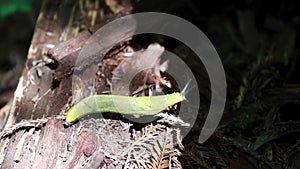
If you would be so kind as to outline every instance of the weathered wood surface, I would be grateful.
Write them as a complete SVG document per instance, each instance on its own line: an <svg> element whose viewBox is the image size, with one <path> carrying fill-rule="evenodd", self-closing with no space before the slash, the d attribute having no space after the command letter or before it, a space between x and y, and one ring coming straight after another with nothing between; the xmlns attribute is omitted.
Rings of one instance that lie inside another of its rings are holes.
<svg viewBox="0 0 300 169"><path fill-rule="evenodd" d="M71 168L76 165L76 161L69 159L70 163L61 164L64 160L67 145L74 135L75 127L69 128L64 128L63 123L63 119L59 115L64 114L69 105L71 94L72 81L70 75L72 70L66 73L61 71L62 63L68 63L71 68L73 62L63 62L64 57L69 61L75 60L80 50L88 39L99 27L103 25L110 19L118 17L129 12L131 8L129 1L122 1L122 4L118 4L121 10L114 9L119 13L110 12L105 14L104 8L111 8L102 1L79 1L73 0L69 1L51 0L45 0L39 16L28 54L26 64L15 93L13 102L8 110L10 114L4 129L1 133L0 148L1 155L0 160L1 168ZM57 49L55 53L51 53L51 49ZM80 136L78 144L85 141L80 141Z"/></svg>
<svg viewBox="0 0 300 169"><path fill-rule="evenodd" d="M117 0L93 1L75 1L46 0L40 13L27 57L27 61L14 96L14 99L10 107L6 109L9 114L4 130L0 132L0 167L4 169L19 168L36 168L40 169L55 168L155 168L159 166L168 167L170 164L176 168L182 168L177 158L179 152L175 147L182 148L180 131L176 128L169 128L162 124L144 126L142 129L130 131L132 124L123 122L113 117L109 119L90 119L67 128L63 124L66 111L70 106L74 92L72 90L74 65L84 45L93 45L95 39L89 39L99 28L109 21L130 12L131 8L130 0L122 0L120 5ZM97 53L100 56L112 57L124 49L123 41L128 41L127 37L133 35L135 27L129 25L108 29L106 38L100 39L103 50ZM92 81L96 78L100 81L95 88L99 94L108 88L106 79L111 78L112 71L120 62L112 59L103 61L104 66L100 66L100 75L85 73L89 69L91 64L98 64L97 56L91 55L88 62L82 67L76 67L92 78L88 79ZM109 8L110 12L105 13Z"/></svg>
<svg viewBox="0 0 300 169"><path fill-rule="evenodd" d="M55 63L48 63L49 59L49 54L54 46L57 52L52 54L58 58L68 58L69 62L76 60L77 54L86 41L96 29L105 24L108 19L117 16L112 14L108 15L103 15L103 9L101 9L98 1L94 2L86 1L82 4L77 1L59 2L61 1L45 1L44 5L39 17L28 54L28 59L26 63L26 69L24 70L16 92L10 118L7 127L14 123L24 119L33 119L61 114L61 110L64 110L70 94L71 79L65 74L64 74L57 79L53 75L60 76L55 72L60 72L59 68L60 68L62 64L58 64L58 70L52 70L51 68ZM66 57L67 54L71 57ZM92 28L89 30L86 28Z"/></svg>

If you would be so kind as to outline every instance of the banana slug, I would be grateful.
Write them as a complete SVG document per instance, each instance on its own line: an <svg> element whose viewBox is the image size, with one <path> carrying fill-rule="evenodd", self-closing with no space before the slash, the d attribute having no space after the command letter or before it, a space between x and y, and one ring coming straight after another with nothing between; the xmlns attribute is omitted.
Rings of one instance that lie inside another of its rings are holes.
<svg viewBox="0 0 300 169"><path fill-rule="evenodd" d="M154 115L165 109L170 106L180 102L186 100L185 95L188 93L187 88L190 82L190 80L181 92L182 93L176 92L170 94L158 96L146 96L136 97L113 95L96 95L90 96L85 98L75 105L68 110L65 121L64 126L70 126L75 122L81 117L89 114L95 112L106 112L135 115Z"/></svg>

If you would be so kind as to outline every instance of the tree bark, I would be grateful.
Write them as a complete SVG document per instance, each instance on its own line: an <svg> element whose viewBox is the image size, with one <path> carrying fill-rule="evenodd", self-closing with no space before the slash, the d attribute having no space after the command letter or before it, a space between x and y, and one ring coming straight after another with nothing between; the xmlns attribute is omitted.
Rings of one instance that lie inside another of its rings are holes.
<svg viewBox="0 0 300 169"><path fill-rule="evenodd" d="M95 31L109 20L127 14L131 9L130 1L122 0L120 4L114 0L99 1L55 0L45 0L37 22L35 30L29 50L26 63L12 102L6 110L10 114L3 130L0 134L0 165L2 169L15 168L100 168L104 167L117 168L144 168L155 167L152 162L159 159L153 157L155 144L171 145L171 149L165 147L155 155L163 159L167 154L175 165L181 166L176 157L179 153L174 147L181 144L179 130L167 128L163 125L149 125L143 128L141 133L129 131L131 124L111 119L90 119L85 123L78 123L68 128L63 127L64 115L69 108L72 95L72 71L76 57L88 39ZM148 154L137 152L136 148L148 150ZM169 163L162 160L158 162L162 167ZM178 136L173 140L173 136Z"/></svg>

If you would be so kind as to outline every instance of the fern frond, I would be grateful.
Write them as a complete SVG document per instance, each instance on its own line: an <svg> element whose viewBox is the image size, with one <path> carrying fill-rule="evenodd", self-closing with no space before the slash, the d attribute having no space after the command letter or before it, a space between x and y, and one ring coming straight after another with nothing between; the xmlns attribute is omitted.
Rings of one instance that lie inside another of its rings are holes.
<svg viewBox="0 0 300 169"><path fill-rule="evenodd" d="M174 147L181 145L182 137L180 135L180 129L171 129L166 127L162 125L154 125L156 126L150 125L143 128L141 133L137 132L133 132L133 141L126 152L127 157L125 163L125 169L134 168L146 169L150 168L154 169L173 168L179 169L182 168L180 163L177 159L181 152Z"/></svg>
<svg viewBox="0 0 300 169"><path fill-rule="evenodd" d="M151 154L151 162L149 166L147 166L151 169L162 169L170 167L171 161L174 156L175 153L173 153L174 151L174 145L172 135L169 130L168 128L166 132L164 135L160 135L156 143L153 147L153 150Z"/></svg>

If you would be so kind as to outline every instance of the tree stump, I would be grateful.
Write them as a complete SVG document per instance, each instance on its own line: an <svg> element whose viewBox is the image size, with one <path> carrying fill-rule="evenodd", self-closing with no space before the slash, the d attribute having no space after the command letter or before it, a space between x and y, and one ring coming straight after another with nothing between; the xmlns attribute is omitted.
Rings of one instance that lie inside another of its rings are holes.
<svg viewBox="0 0 300 169"><path fill-rule="evenodd" d="M63 125L66 111L70 108L72 97L72 75L74 63L81 49L96 30L110 20L129 13L131 9L130 1L126 0L118 1L113 0L99 1L76 1L46 0L39 15L24 69L17 88L15 92L13 101L6 110L9 114L4 129L0 134L0 165L2 169L15 168L108 168L161 168L172 167L181 168L180 164L176 157L181 153L175 147L181 144L180 130L169 128L162 124L143 126L140 131L130 131L131 124L118 119L89 119L82 123L78 123L68 128ZM100 89L105 90L108 86L100 86Z"/></svg>

